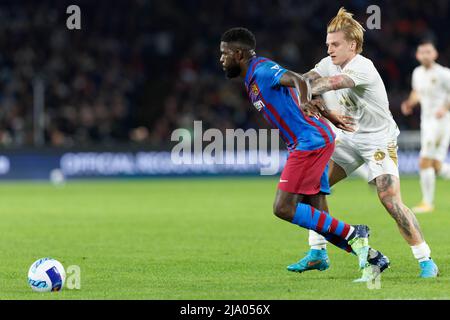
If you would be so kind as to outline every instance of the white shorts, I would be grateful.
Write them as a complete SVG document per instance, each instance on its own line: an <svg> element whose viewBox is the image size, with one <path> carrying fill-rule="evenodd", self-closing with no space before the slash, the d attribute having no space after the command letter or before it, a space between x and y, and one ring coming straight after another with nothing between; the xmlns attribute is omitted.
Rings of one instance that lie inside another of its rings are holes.
<svg viewBox="0 0 450 320"><path fill-rule="evenodd" d="M447 117L441 119L431 118L423 119L421 122L421 145L420 158L427 158L437 160L443 162L447 157L450 140L450 123Z"/></svg>
<svg viewBox="0 0 450 320"><path fill-rule="evenodd" d="M381 175L390 174L399 177L397 150L397 139L393 138L388 140L381 141L377 140L372 141L368 140L364 142L354 140L351 135L340 135L336 140L336 145L335 150L331 158L335 163L342 167L346 174L348 176L363 164L366 163L368 170L368 182L372 182L376 178Z"/></svg>

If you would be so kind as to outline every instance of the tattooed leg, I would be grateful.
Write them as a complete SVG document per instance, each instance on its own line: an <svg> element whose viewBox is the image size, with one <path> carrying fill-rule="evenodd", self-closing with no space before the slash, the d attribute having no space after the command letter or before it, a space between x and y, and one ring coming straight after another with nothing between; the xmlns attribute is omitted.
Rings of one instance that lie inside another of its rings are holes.
<svg viewBox="0 0 450 320"><path fill-rule="evenodd" d="M414 214L408 207L404 205L401 198L400 183L399 179L392 175L386 174L376 178L376 184L379 198L384 206L396 222L400 232L409 245L412 246L420 244L424 242L424 238L417 220Z"/></svg>

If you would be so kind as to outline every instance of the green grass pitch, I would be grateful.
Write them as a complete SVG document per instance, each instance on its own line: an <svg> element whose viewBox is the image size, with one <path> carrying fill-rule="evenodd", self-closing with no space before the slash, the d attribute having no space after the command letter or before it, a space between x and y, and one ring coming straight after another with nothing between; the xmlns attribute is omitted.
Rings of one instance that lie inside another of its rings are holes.
<svg viewBox="0 0 450 320"><path fill-rule="evenodd" d="M383 251L391 260L391 268L382 275L381 288L369 290L365 284L351 282L360 276L356 258L330 245L331 268L324 272L315 271L299 274L287 272L286 266L301 257L308 250L307 231L276 218L272 213L272 205L277 183L277 178L225 178L112 181L94 181L70 182L62 188L43 183L18 183L4 182L0 184L0 299L285 299L450 299L450 293L450 223L450 182L438 180L436 210L433 214L418 216L425 237L432 249L432 256L442 271L438 279L418 279L419 267L409 247L401 237L393 220L382 208L374 191L362 180L348 180L337 185L329 199L332 214L352 224L365 223L372 227L371 245ZM35 259L50 256L61 261L64 266L77 265L81 267L81 289L50 293L33 293L27 283L28 268ZM411 206L421 200L418 179L405 177L402 181L402 192L405 203Z"/></svg>

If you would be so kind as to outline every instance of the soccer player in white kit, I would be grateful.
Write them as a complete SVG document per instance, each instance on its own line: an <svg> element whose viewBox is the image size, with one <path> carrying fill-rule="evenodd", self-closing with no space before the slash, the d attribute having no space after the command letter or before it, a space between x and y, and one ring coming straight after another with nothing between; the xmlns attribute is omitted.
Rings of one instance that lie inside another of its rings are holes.
<svg viewBox="0 0 450 320"><path fill-rule="evenodd" d="M438 53L432 41L424 40L418 45L416 53L416 59L422 64L414 69L412 77L412 90L408 99L403 102L401 108L404 115L410 115L415 107L420 101L421 111L421 146L419 168L420 166L420 181L422 193L422 202L417 206L412 209L415 213L428 213L434 211L434 203L435 183L437 174L447 179L450 179L450 165L444 162L447 156L450 140L450 69L446 68L435 62L438 56Z"/></svg>
<svg viewBox="0 0 450 320"><path fill-rule="evenodd" d="M386 89L382 80L372 61L360 55L362 51L364 28L342 7L335 18L328 24L326 42L329 56L321 60L314 69L304 75L311 83L313 95L320 95L331 90L335 92L343 112L354 119L356 132L352 133L342 133L336 141L336 148L329 164L329 178L331 186L345 178L363 164L367 164L369 171L368 182L375 184L380 201L395 221L402 236L410 246L414 256L419 262L421 278L430 278L438 276L438 268L430 256L431 250L425 241L414 213L401 200L399 173L397 163L397 138L399 130L390 112ZM289 271L301 272L314 269L324 270L330 267L326 247L326 238L314 232L310 232L309 241L311 248L306 257L288 267ZM321 209L328 210L325 202Z"/></svg>

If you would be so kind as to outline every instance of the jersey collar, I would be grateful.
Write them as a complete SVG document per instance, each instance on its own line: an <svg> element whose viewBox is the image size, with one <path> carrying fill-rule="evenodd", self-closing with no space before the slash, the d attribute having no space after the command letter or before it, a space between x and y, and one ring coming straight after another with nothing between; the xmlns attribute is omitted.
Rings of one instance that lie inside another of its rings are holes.
<svg viewBox="0 0 450 320"><path fill-rule="evenodd" d="M255 63L259 60L259 57L257 56L253 56L249 61L249 63L245 78L245 84L248 86L250 79L251 81L251 76L252 76L254 72L254 68L253 67Z"/></svg>
<svg viewBox="0 0 450 320"><path fill-rule="evenodd" d="M341 66L337 66L340 72L341 72L345 69L354 61L355 61L356 58L359 57L359 54L357 54L349 61L348 62L344 67L344 68L339 67Z"/></svg>

